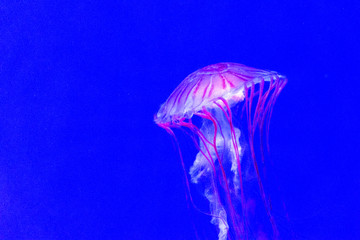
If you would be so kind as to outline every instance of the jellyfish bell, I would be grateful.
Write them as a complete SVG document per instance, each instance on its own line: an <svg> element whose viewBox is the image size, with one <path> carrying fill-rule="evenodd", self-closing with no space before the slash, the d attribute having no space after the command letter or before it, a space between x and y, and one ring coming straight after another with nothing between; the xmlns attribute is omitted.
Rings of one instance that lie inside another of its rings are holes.
<svg viewBox="0 0 360 240"><path fill-rule="evenodd" d="M250 222L250 199L245 193L243 186L247 183L242 156L245 146L241 146L239 140L241 132L235 125L233 120L238 117L231 108L243 102L242 112L246 112L247 136L252 163L256 176L259 190L265 209L269 224L272 229L272 237L277 239L278 231L270 209L269 199L265 193L253 143L255 130L259 128L260 138L262 142L262 131L265 124L267 133L274 103L287 81L285 77L275 72L256 69L241 64L225 62L207 66L196 71L187 76L171 94L154 117L154 122L172 135L179 146L172 128L186 129L192 133L192 138L196 147L199 151L192 166L187 170L183 161L180 147L178 148L185 174L186 183L192 204L197 208L196 204L192 200L188 174L195 185L200 181L207 182L203 193L209 202L209 212L205 212L212 218L211 222L218 227L218 240L234 239L242 239L257 238L265 234L259 230L257 234ZM200 128L191 121L194 115L202 117L202 124ZM264 88L267 82L268 87ZM263 150L261 142L261 152Z"/></svg>
<svg viewBox="0 0 360 240"><path fill-rule="evenodd" d="M216 107L213 103L221 97L226 100L231 104L241 101L245 98L244 89L248 88L263 81L267 81L286 80L285 77L278 74L272 71L266 71L253 68L241 64L233 63L220 63L207 66L194 72L187 76L173 92L166 101L160 108L154 119L156 123L164 123L183 118L191 118L194 113L202 110L202 106L211 107Z"/></svg>

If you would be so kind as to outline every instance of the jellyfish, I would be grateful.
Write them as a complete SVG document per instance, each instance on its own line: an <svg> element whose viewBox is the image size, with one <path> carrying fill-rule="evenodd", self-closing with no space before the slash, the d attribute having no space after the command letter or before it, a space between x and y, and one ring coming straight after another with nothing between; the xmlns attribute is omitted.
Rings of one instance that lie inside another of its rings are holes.
<svg viewBox="0 0 360 240"><path fill-rule="evenodd" d="M173 138L178 150L185 176L185 181L188 191L188 198L194 208L203 213L210 216L212 224L216 226L219 240L234 239L278 239L279 233L271 208L271 201L264 188L263 180L266 176L265 171L265 150L263 146L266 142L266 149L270 149L268 142L270 120L275 102L287 82L287 78L273 71L260 70L237 63L224 62L207 66L192 73L186 77L161 106L154 118L155 123L167 131ZM174 129L179 129L190 136L198 152L191 167L186 168L182 153ZM203 189L203 194L209 204L206 210L201 209L193 198L191 188L191 184L200 184ZM255 132L259 132L258 137L260 144L254 145ZM263 225L267 225L270 230L270 235L263 230ZM246 131L240 132L241 125L245 125ZM260 155L255 149L255 145L260 149ZM195 123L195 119L200 119L201 124ZM256 202L261 202L261 208L257 206Z"/></svg>

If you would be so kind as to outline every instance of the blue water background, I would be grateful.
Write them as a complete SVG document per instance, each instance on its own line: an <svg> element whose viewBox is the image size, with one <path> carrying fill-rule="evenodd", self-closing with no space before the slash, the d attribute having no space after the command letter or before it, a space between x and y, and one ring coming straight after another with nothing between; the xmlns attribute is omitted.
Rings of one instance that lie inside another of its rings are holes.
<svg viewBox="0 0 360 240"><path fill-rule="evenodd" d="M276 103L270 129L271 152L288 211L297 239L360 239L360 206L359 75L360 51L359 4L355 1L136 1L70 1L66 2L44 1L2 1L0 7L0 239L30 239L34 240L55 239L124 239L135 240L158 239L195 239L186 199L181 164L168 134L153 123L153 116L175 87L190 73L206 65L224 61L236 62L262 69L275 70L288 77L289 82ZM216 239L216 231L205 216L200 223L196 223L199 232L206 231ZM182 142L185 155L192 157L191 143Z"/></svg>

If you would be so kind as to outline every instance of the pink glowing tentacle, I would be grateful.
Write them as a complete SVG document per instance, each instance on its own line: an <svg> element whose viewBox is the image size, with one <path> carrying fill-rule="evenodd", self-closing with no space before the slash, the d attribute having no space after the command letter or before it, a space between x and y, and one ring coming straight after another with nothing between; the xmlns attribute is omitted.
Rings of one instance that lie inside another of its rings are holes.
<svg viewBox="0 0 360 240"><path fill-rule="evenodd" d="M202 151L200 147L198 147L198 149L207 160L212 167L215 177L215 178L219 179L219 183L221 184L221 182L219 178L216 173L214 160L212 159L210 151L206 145L205 142L206 142L214 148L214 144L212 143L208 140L197 126L193 124L186 123L185 125L182 124L182 126L184 126L188 127L194 130L195 134L197 134L199 138L202 142L206 150L209 155L209 157L207 157L205 153ZM197 147L198 145L194 139L193 139L196 145ZM197 115L205 115L203 114L197 113ZM224 180L225 184L227 182L226 179ZM211 160L209 158L210 156Z"/></svg>
<svg viewBox="0 0 360 240"><path fill-rule="evenodd" d="M223 140L226 140L225 139L225 137L222 130L221 125L215 117L214 119L216 122L219 128L221 136L222 136ZM194 114L196 115L204 118L206 118L210 120L207 115L200 112L198 113ZM224 153L223 151L221 158L219 159L223 160L223 157ZM213 146L213 144L209 142L206 138L206 140L209 144ZM220 180L219 182L223 188L225 188L222 184ZM225 147L225 141L224 141L223 146L224 149Z"/></svg>
<svg viewBox="0 0 360 240"><path fill-rule="evenodd" d="M266 140L268 153L270 151L269 142L269 127L272 114L272 110L276 100L279 95L279 91L281 91L281 87L285 84L284 83L286 84L286 80L282 81L280 79L277 75L276 78L274 82L274 90L272 94L264 111L265 112L263 121L265 121L265 116L267 116L266 123Z"/></svg>
<svg viewBox="0 0 360 240"><path fill-rule="evenodd" d="M264 85L264 80L263 78L260 82L259 96L258 99L255 109L254 114L254 121L253 119L254 124L254 128L256 128L258 124L258 118L259 118L261 113L260 109L261 107L261 103L260 99L262 98Z"/></svg>
<svg viewBox="0 0 360 240"><path fill-rule="evenodd" d="M215 118L213 119L215 119L220 131L221 137L222 135L223 143L223 150L225 147L225 137L223 133L221 125L217 119ZM224 150L222 153L221 160L223 160L224 156Z"/></svg>
<svg viewBox="0 0 360 240"><path fill-rule="evenodd" d="M262 130L260 125L261 123L261 118L263 118L263 106L268 94L266 91L264 96L263 94L265 82L263 78L260 83L260 88L259 92L260 92L257 103L257 106L255 110L254 116L255 128L259 127L260 143L260 150L262 163L266 162L265 161L265 158L263 153L263 149ZM263 167L263 169L265 175L265 170Z"/></svg>
<svg viewBox="0 0 360 240"><path fill-rule="evenodd" d="M261 103L259 111L259 113L260 111L262 116L256 121L258 121L260 140L260 148L262 160L263 165L265 161L264 159L263 142L263 126L264 120L266 117L266 113L264 110L265 105L266 107L266 102L271 91L274 88L273 83L273 79L271 78L269 87L268 89L262 97L257 100ZM265 168L264 171L265 173Z"/></svg>
<svg viewBox="0 0 360 240"><path fill-rule="evenodd" d="M238 168L240 181L241 191L242 192L241 195L242 199L245 199L244 196L242 184L242 174L241 169L240 154L238 151L237 140L234 128L232 121L232 115L231 110L226 100L222 98L219 99L223 102L227 109L227 111L225 111L225 110L221 105L217 104L224 113L228 120L230 125L230 128L232 136L232 140L235 151Z"/></svg>
<svg viewBox="0 0 360 240"><path fill-rule="evenodd" d="M253 141L253 134L251 134L255 131L252 129L251 120L252 115L251 112L251 105L253 94L251 91L250 99L246 102L248 103L246 109L247 107L248 117L249 139L250 151L252 156L253 162L254 167L257 175L258 183L261 195L262 198L266 209L267 214L270 220L273 230L275 236L277 236L278 232L275 222L275 221L270 211L270 207L267 199L265 193L263 185L261 179L258 165L256 159ZM246 91L245 96L245 98L248 98L248 94Z"/></svg>
<svg viewBox="0 0 360 240"><path fill-rule="evenodd" d="M252 106L254 87L252 82L252 86L250 90L250 96L248 100L248 94L246 90L245 96L247 105L246 104L247 112L248 132L249 143L250 147L250 151L253 159L255 159L254 142L254 131L252 125ZM256 171L259 177L261 176L258 173L258 167L256 162L256 160L254 165L256 169Z"/></svg>
<svg viewBox="0 0 360 240"><path fill-rule="evenodd" d="M206 149L207 153L208 153L211 160L208 159L205 154L201 151L202 153L210 163L213 169L214 177L214 179L219 179L219 183L221 184L221 182L219 178L216 173L216 170L214 165L214 161L212 158L210 151L206 145L205 142L209 142L210 145L214 145L210 143L210 142L204 135L201 131L201 130L197 128L198 127L192 124L193 128L197 131L194 132L199 136L199 138L203 143L203 144ZM221 201L218 189L215 183L213 183L213 188L214 188L217 199L217 200L221 205ZM224 177L224 170L220 161L219 160L219 164L223 171L224 182L225 182L227 188L228 188L227 184L226 175ZM220 217L216 216L216 218L222 219L223 223L226 223L226 220L225 220ZM229 239L231 239L229 233L228 234ZM212 216L215 216L211 214L209 214ZM216 147L215 148L216 150ZM218 154L217 155L218 157ZM231 202L230 203L231 205Z"/></svg>
<svg viewBox="0 0 360 240"><path fill-rule="evenodd" d="M231 211L230 211L233 224L234 228L237 228L237 224L238 220L236 218L236 212L231 199L229 186L228 186L226 174L224 169L223 164L220 158L219 154L217 150L216 144L217 126L216 122L213 117L204 107L202 111L205 115L207 115L209 120L213 122L214 126L214 137L213 139L215 152L218 159L220 168L224 179L226 189L226 193L230 207L233 210Z"/></svg>
<svg viewBox="0 0 360 240"><path fill-rule="evenodd" d="M212 159L209 159L209 158L200 147L197 142L196 139L187 132L184 130L183 130L187 135L191 136L190 137L193 141L197 150L202 153L202 154L206 159L214 171L215 167L214 162ZM186 125L181 124L181 125L190 129L190 131L191 131L198 136L203 143L204 144L206 143L203 141L208 141L202 133L198 133L198 131L200 131L196 126L191 123L192 124ZM215 176L216 178L216 172L214 172ZM207 150L207 151L209 155L209 150ZM201 134L201 136L198 135ZM211 155L210 157L211 158Z"/></svg>
<svg viewBox="0 0 360 240"><path fill-rule="evenodd" d="M239 177L240 190L241 198L241 202L243 214L243 216L246 216L245 205L245 199L243 185L242 173L241 169L240 154L238 150L237 140L234 127L232 121L232 116L231 109L227 102L224 98L219 98L227 108L227 112L220 104L216 103L216 105L221 109L228 120L230 125L230 129L232 137L232 141L235 152L237 164L238 171Z"/></svg>
<svg viewBox="0 0 360 240"><path fill-rule="evenodd" d="M266 128L267 128L266 135L267 133L267 150L270 151L269 142L269 131L270 121L272 116L273 108L278 97L280 93L283 89L283 88L286 84L287 83L287 79L284 79L280 80L278 76L277 78L277 82L278 80L277 88L273 91L276 91L274 99L272 102L270 109L269 114L268 120Z"/></svg>
<svg viewBox="0 0 360 240"><path fill-rule="evenodd" d="M206 150L209 157L203 152L194 139L193 139L196 145L197 147L198 145L198 149L207 160L211 166L215 176L214 177L220 180L216 172L214 160L212 158L210 151L207 146L205 142L206 142L214 148L214 147L213 143L208 140L197 126L191 123L189 123L183 122L185 123L181 123L181 125L189 128L197 135L202 142ZM197 112L197 115L205 115L203 114L198 114ZM226 180L225 181L226 183Z"/></svg>
<svg viewBox="0 0 360 240"><path fill-rule="evenodd" d="M210 151L205 142L206 142L212 146L213 147L214 147L212 143L207 139L198 127L190 122L189 123L185 122L180 122L182 123L178 123L182 126L187 127L197 135L202 142L205 148L208 155L208 157L199 146L198 149L206 159L210 165L214 174L214 178L220 180L218 176L217 175L215 167L215 162L211 155ZM218 201L221 202L219 197L218 190L216 190ZM196 145L197 147L198 145L194 139L193 139ZM214 189L217 189L216 185L215 187L214 185Z"/></svg>
<svg viewBox="0 0 360 240"><path fill-rule="evenodd" d="M183 170L185 178L185 182L187 189L189 198L192 205L196 210L205 215L213 217L219 219L225 224L226 224L226 220L225 220L220 217L213 214L202 211L200 208L198 208L194 201L192 197L191 190L188 177L187 176L186 168L185 165L182 154L181 149L175 134L174 133L170 128L165 125L158 125L161 127L165 129L173 138L176 143ZM220 198L218 194L218 191L216 191L218 199L220 202ZM231 238L228 232L228 236L230 240ZM215 184L213 181L213 185L215 188Z"/></svg>
<svg viewBox="0 0 360 240"><path fill-rule="evenodd" d="M249 112L250 118L248 119L250 119L249 123L250 121L250 126L249 131L251 128L252 141L254 137L255 127L253 126L254 124L253 118L251 118L252 114L252 105L254 97L254 93L255 85L253 81L251 83L250 93L251 92L250 96L249 107Z"/></svg>

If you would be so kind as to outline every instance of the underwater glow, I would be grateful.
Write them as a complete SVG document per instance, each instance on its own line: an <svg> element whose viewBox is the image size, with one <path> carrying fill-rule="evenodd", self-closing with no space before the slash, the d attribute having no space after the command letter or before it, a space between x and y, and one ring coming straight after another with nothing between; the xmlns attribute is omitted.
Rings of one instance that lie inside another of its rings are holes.
<svg viewBox="0 0 360 240"><path fill-rule="evenodd" d="M234 63L219 63L204 67L187 76L172 93L154 117L155 123L166 130L175 139L185 173L185 177L190 201L195 208L211 217L211 222L218 227L218 240L233 239L259 239L278 238L279 234L271 209L271 201L265 192L263 183L264 171L263 129L265 129L267 147L268 149L268 139L269 125L273 107L277 98L287 82L285 77L275 72L261 70ZM178 142L172 129L179 128L191 137L198 151L195 160L190 168L186 168ZM209 203L208 211L200 210L192 197L188 174L193 184L199 184L204 187L204 195ZM254 138L256 129L259 130L261 162L258 162L254 147ZM241 134L238 124L242 118L238 115L246 115L247 136L244 138ZM193 120L194 115L202 118L202 124L199 128ZM266 223L271 230L270 234L264 230ZM262 207L257 204L256 198L260 199ZM249 153L247 159L244 155L245 151ZM242 143L241 139L246 139L246 143ZM238 114L236 109L240 109Z"/></svg>

